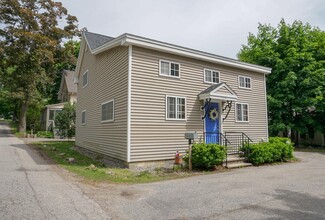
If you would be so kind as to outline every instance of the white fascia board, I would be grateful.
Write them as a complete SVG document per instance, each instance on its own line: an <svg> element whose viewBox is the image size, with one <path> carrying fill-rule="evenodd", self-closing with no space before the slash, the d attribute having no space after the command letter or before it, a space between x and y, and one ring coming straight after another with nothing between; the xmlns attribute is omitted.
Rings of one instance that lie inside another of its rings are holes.
<svg viewBox="0 0 325 220"><path fill-rule="evenodd" d="M230 101L237 101L237 99L238 97L234 95L230 95L208 94L201 94L203 95L199 95L199 99L202 100L211 99L209 98L217 100Z"/></svg>
<svg viewBox="0 0 325 220"><path fill-rule="evenodd" d="M78 83L78 80L75 80L76 79L80 78L79 77L81 64L83 59L84 53L84 49L86 41L86 36L85 38L84 33L81 40L81 43L78 56L75 72L74 74L74 83Z"/></svg>
<svg viewBox="0 0 325 220"><path fill-rule="evenodd" d="M202 60L220 64L247 70L250 70L256 72L268 74L271 73L271 68L264 67L250 64L239 61L226 58L219 57L219 56L203 52L182 47L152 40L130 35L126 35L126 39L125 40L126 44L130 44L138 46L147 48L179 55L188 57Z"/></svg>
<svg viewBox="0 0 325 220"><path fill-rule="evenodd" d="M90 52L95 55L96 55L104 51L115 47L120 45L125 46L133 45L146 48L155 50L174 54L201 60L215 63L238 68L252 71L267 74L271 73L271 68L264 67L242 62L228 58L215 55L183 47L170 44L149 39L128 34L124 34L108 42L92 51Z"/></svg>

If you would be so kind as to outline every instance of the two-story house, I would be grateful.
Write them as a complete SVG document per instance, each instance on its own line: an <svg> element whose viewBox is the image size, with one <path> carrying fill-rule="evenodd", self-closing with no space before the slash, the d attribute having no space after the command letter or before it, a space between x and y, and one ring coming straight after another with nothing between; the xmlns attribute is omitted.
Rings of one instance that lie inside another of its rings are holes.
<svg viewBox="0 0 325 220"><path fill-rule="evenodd" d="M74 71L64 70L62 72L62 76L60 84L60 88L58 94L58 100L62 101L61 102L56 104L46 105L42 112L41 117L41 129L44 130L52 130L55 126L55 118L57 113L63 109L64 105L68 102L74 103L77 102L77 86L74 82Z"/></svg>
<svg viewBox="0 0 325 220"><path fill-rule="evenodd" d="M76 145L86 149L118 159L130 167L162 162L173 159L176 151L184 152L187 148L188 141L184 138L185 131L197 131L199 135L197 141L201 141L223 144L227 135L230 139L231 132L238 132L238 137L249 137L253 142L268 141L268 126L265 79L265 75L270 73L271 69L208 53L129 34L124 34L115 38L88 32L83 32L79 56L75 74L75 80L78 85L78 92L76 138Z"/></svg>

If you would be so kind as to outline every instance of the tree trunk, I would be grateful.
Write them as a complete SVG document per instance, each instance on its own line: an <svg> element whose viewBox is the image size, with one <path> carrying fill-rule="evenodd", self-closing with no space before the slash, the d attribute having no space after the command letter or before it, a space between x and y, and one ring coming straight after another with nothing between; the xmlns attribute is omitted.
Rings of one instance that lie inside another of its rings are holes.
<svg viewBox="0 0 325 220"><path fill-rule="evenodd" d="M20 108L19 123L19 128L18 128L20 133L26 133L26 115L28 106L27 101L23 101Z"/></svg>

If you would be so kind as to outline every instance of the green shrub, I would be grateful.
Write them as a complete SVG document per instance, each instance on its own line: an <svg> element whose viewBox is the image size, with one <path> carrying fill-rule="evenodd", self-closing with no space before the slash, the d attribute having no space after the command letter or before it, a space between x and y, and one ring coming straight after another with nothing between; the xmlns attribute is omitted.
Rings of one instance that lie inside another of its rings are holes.
<svg viewBox="0 0 325 220"><path fill-rule="evenodd" d="M49 131L40 131L36 133L37 137L48 138L53 138L54 137L53 132Z"/></svg>
<svg viewBox="0 0 325 220"><path fill-rule="evenodd" d="M248 160L255 165L265 164L266 163L270 163L281 162L289 160L293 158L293 143L287 138L282 138L274 137L276 138L271 138L270 137L269 142L264 142L256 144L245 145L241 150L244 151L245 155L248 155Z"/></svg>
<svg viewBox="0 0 325 220"><path fill-rule="evenodd" d="M192 145L192 166L198 169L202 169L207 170L213 168L214 166L222 164L222 163L226 157L226 150L224 146L219 145L215 144L196 143ZM186 154L185 158L184 156L184 160L188 165L188 154Z"/></svg>

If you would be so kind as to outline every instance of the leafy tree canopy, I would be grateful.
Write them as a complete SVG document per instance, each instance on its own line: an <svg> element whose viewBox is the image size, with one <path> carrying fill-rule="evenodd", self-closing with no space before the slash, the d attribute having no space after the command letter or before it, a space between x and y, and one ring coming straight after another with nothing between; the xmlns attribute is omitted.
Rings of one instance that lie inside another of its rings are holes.
<svg viewBox="0 0 325 220"><path fill-rule="evenodd" d="M295 21L291 24L288 24L282 19L277 27L273 27L269 25L259 24L257 35L249 33L247 45L243 45L242 48L238 54L238 58L243 61L273 68L272 73L267 76L268 107L269 111L269 127L271 134L275 135L280 131L286 131L293 128L303 133L307 132L308 127L313 127L317 130L325 132L325 116L324 112L325 108L325 102L324 98L325 90L325 32L318 28L312 27L307 23L305 24L300 21Z"/></svg>
<svg viewBox="0 0 325 220"><path fill-rule="evenodd" d="M26 126L26 114L28 107L35 97L39 97L39 94L43 94L47 87L48 83L52 81L56 63L60 62L64 51L62 46L65 39L70 39L77 34L77 18L70 15L60 2L55 2L51 0L2 0L0 3L0 20L1 24L0 37L0 80L11 94L11 97L17 100L20 108L19 123L19 132L25 132Z"/></svg>

